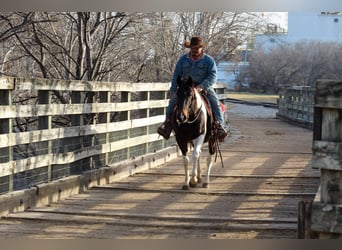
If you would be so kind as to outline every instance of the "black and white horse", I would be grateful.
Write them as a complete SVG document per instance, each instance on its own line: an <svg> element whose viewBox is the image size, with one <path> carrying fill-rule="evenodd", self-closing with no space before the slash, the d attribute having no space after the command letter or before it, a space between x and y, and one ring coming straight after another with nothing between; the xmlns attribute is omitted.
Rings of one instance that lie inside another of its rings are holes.
<svg viewBox="0 0 342 250"><path fill-rule="evenodd" d="M183 156L183 162L185 173L185 182L182 189L186 191L189 187L195 187L198 183L203 182L202 186L208 188L210 173L213 163L213 155L216 151L215 145L215 140L212 135L213 124L213 120L207 100L204 96L197 91L191 77L185 80L178 77L177 81L178 83L177 96L175 108L171 120L171 126L175 133L175 138ZM206 160L207 166L205 177L202 182L201 175L200 158L202 147L205 142L208 142L209 153ZM189 144L193 147L192 155L193 163L191 174L189 172L189 156L188 158Z"/></svg>

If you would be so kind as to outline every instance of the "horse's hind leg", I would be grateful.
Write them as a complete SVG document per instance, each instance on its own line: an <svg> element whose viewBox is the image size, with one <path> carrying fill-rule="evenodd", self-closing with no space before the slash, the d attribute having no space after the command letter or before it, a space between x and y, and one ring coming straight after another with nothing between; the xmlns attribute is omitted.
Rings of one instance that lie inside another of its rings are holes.
<svg viewBox="0 0 342 250"><path fill-rule="evenodd" d="M207 188L208 188L210 181L210 174L213 163L213 155L211 154L209 154L206 160L207 162L207 169L205 179L202 185L202 187Z"/></svg>

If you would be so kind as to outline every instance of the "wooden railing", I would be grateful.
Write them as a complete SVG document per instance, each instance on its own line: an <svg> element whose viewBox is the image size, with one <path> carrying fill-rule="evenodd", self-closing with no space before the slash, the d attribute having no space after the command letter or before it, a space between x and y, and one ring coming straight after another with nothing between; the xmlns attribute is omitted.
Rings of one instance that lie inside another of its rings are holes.
<svg viewBox="0 0 342 250"><path fill-rule="evenodd" d="M38 184L52 181L68 176L82 173L114 164L121 161L157 151L175 144L173 136L167 141L163 140L156 132L158 126L165 120L165 110L168 103L167 95L169 88L169 83L156 83L96 82L74 81L39 79L27 79L0 77L0 193L31 187ZM220 99L226 99L225 84L216 84L215 89Z"/></svg>
<svg viewBox="0 0 342 250"><path fill-rule="evenodd" d="M278 106L278 110L277 117L283 120L294 123L298 125L303 126L309 128L313 128L314 112L314 101L315 89L307 86L293 86L291 87L284 87L280 88L279 93Z"/></svg>

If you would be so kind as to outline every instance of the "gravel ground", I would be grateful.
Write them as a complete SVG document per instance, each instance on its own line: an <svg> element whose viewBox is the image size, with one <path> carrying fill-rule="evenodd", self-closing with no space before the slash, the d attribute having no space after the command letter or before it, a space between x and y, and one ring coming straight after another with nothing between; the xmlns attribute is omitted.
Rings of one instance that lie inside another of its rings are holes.
<svg viewBox="0 0 342 250"><path fill-rule="evenodd" d="M255 105L251 105L232 103L228 102L227 108L228 112L228 117L230 113L231 114L237 115L242 117L257 118L276 118L276 114L279 110L275 108L266 107L259 105L253 106Z"/></svg>

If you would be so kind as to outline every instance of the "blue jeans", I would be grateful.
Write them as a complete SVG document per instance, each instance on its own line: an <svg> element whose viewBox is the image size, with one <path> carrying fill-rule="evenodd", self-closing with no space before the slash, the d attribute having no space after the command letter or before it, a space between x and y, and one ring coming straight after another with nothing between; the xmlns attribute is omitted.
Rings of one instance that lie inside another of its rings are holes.
<svg viewBox="0 0 342 250"><path fill-rule="evenodd" d="M207 97L210 103L212 111L215 117L220 123L224 128L224 120L222 112L220 107L218 98L214 89L210 88L208 89L207 90ZM166 110L166 119L170 119L173 108L175 106L176 100L176 96L173 97L173 98L169 100L169 104Z"/></svg>

